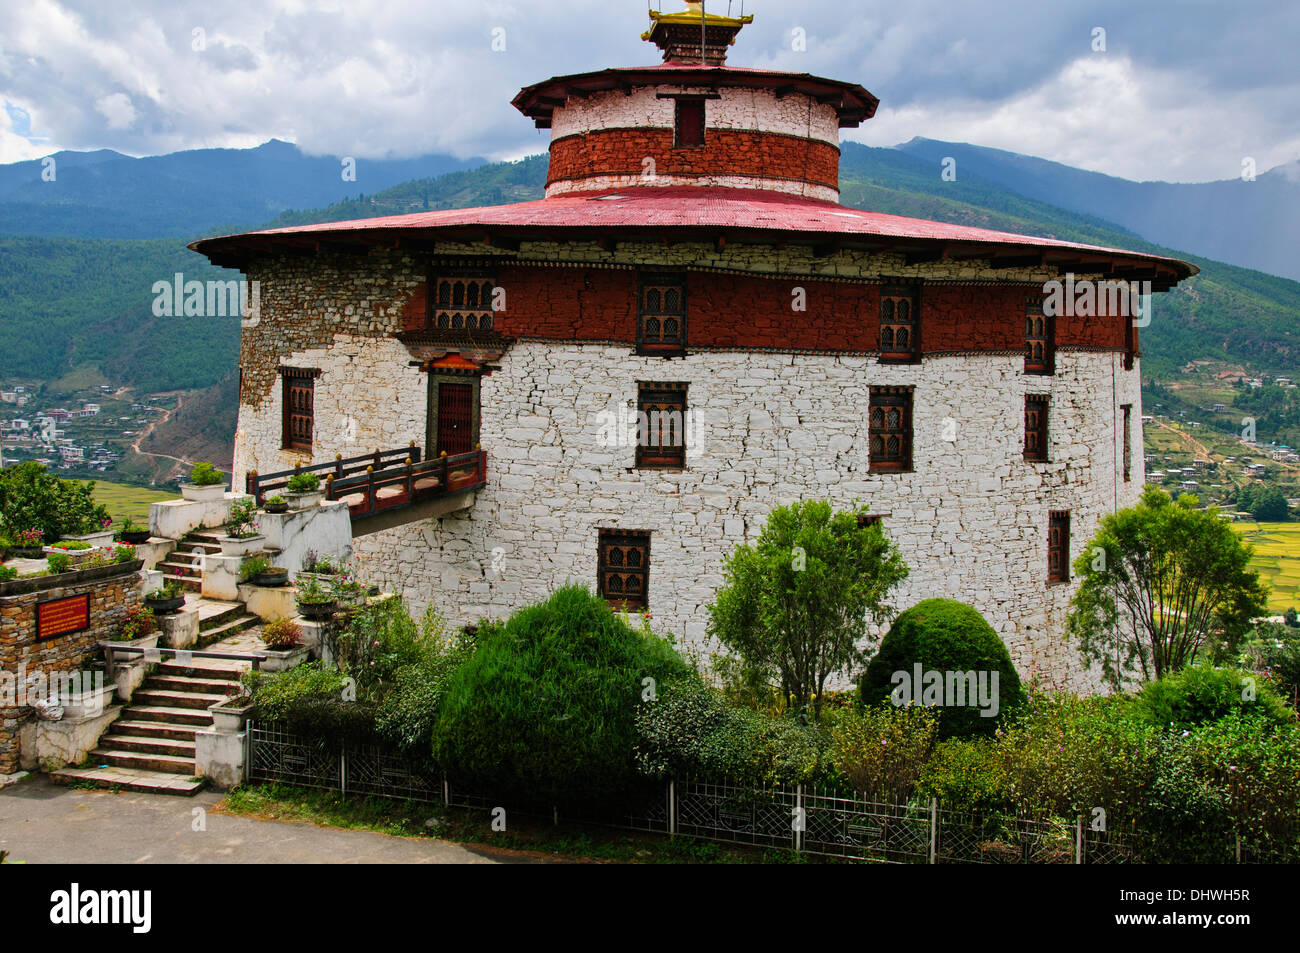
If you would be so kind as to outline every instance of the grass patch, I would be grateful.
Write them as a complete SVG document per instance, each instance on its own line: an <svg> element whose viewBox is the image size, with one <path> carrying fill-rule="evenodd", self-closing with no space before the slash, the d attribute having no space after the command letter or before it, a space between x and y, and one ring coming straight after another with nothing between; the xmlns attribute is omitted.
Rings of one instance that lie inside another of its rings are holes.
<svg viewBox="0 0 1300 953"><path fill-rule="evenodd" d="M311 823L327 827L369 831L393 836L428 837L475 847L544 853L570 859L622 863L802 863L811 859L790 851L752 849L681 837L624 831L563 820L556 826L550 820L512 812L507 815L507 831L492 832L490 812L371 797L344 797L337 792L314 790L279 784L260 784L234 788L215 810L259 819Z"/></svg>
<svg viewBox="0 0 1300 953"><path fill-rule="evenodd" d="M120 524L127 517L142 525L147 525L150 503L177 498L177 492L96 480L94 480L94 497L97 502L105 505L116 524Z"/></svg>

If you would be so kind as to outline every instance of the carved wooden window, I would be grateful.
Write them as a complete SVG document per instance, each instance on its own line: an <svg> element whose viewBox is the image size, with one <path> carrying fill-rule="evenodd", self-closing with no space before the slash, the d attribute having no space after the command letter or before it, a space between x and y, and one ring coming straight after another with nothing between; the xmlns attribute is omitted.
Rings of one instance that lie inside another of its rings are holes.
<svg viewBox="0 0 1300 953"><path fill-rule="evenodd" d="M870 392L869 417L869 467L871 471L910 471L912 467L912 387L871 387Z"/></svg>
<svg viewBox="0 0 1300 953"><path fill-rule="evenodd" d="M703 147L705 143L705 100L692 98L676 98L675 103L674 148L696 148Z"/></svg>
<svg viewBox="0 0 1300 953"><path fill-rule="evenodd" d="M637 352L646 355L670 356L683 355L686 341L686 278L684 274L655 275L646 273L640 280L637 335Z"/></svg>
<svg viewBox="0 0 1300 953"><path fill-rule="evenodd" d="M1024 459L1028 461L1044 462L1048 460L1048 415L1049 400L1047 395L1027 395L1025 399L1024 420Z"/></svg>
<svg viewBox="0 0 1300 953"><path fill-rule="evenodd" d="M916 288L887 286L882 288L880 310L880 357L881 361L904 362L914 362L920 359L919 333L920 329L919 294Z"/></svg>
<svg viewBox="0 0 1300 953"><path fill-rule="evenodd" d="M443 276L437 278L430 316L432 329L442 331L464 331L491 330L493 326L493 314L494 280L483 276Z"/></svg>
<svg viewBox="0 0 1300 953"><path fill-rule="evenodd" d="M648 570L650 554L650 532L609 529L600 529L598 545L598 594L618 608L643 608L647 607Z"/></svg>
<svg viewBox="0 0 1300 953"><path fill-rule="evenodd" d="M638 439L635 466L645 468L682 469L685 465L686 437L686 401L687 385L681 384L640 383L638 390Z"/></svg>
<svg viewBox="0 0 1300 953"><path fill-rule="evenodd" d="M1131 482L1132 454L1132 405L1122 405L1122 472L1124 482Z"/></svg>
<svg viewBox="0 0 1300 953"><path fill-rule="evenodd" d="M1069 561L1070 515L1068 511L1052 511L1049 516L1048 543L1048 583L1069 582Z"/></svg>
<svg viewBox="0 0 1300 953"><path fill-rule="evenodd" d="M1025 358L1025 373L1049 375L1054 374L1054 316L1045 313L1042 295L1030 295L1026 301L1025 323L1026 327Z"/></svg>
<svg viewBox="0 0 1300 953"><path fill-rule="evenodd" d="M282 448L311 452L313 444L314 414L314 382L320 370L281 367L280 372L282 379Z"/></svg>

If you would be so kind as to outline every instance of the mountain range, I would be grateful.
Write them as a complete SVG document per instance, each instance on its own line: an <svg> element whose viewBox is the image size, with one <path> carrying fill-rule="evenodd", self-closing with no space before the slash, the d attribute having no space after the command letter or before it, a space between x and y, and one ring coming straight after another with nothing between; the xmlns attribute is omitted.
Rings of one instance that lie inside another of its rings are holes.
<svg viewBox="0 0 1300 953"><path fill-rule="evenodd" d="M5 354L3 377L42 381L54 388L92 376L147 391L197 390L189 406L204 410L174 419L150 446L163 453L228 439L233 431L238 322L153 316L152 284L181 270L187 278L235 277L185 249L186 240L219 232L528 200L542 196L547 164L544 154L509 163L475 164L444 156L357 163L357 182L342 180L340 159L306 156L288 143L273 141L251 150L201 150L137 160L109 152L55 154L56 181L41 181L41 160L0 167L0 351ZM846 141L841 148L841 187L843 204L896 214L1171 255L1193 261L1202 273L1157 299L1154 318L1142 337L1144 375L1159 383L1193 360L1222 361L1262 373L1300 377L1300 284L1288 277L1298 269L1282 253L1294 246L1300 191L1287 167L1263 173L1253 182L1216 182L1193 185L1130 182L1027 156L963 144L914 139L895 148L873 148ZM949 155L957 160L957 181L940 177L940 162Z"/></svg>

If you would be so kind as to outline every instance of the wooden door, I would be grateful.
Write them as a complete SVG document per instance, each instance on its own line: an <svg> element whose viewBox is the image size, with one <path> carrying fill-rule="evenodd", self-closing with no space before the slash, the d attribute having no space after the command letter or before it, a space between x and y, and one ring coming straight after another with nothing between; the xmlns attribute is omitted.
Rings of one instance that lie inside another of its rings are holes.
<svg viewBox="0 0 1300 953"><path fill-rule="evenodd" d="M438 383L438 428L436 450L439 454L443 452L450 456L471 451L473 447L473 388L471 384L451 383Z"/></svg>

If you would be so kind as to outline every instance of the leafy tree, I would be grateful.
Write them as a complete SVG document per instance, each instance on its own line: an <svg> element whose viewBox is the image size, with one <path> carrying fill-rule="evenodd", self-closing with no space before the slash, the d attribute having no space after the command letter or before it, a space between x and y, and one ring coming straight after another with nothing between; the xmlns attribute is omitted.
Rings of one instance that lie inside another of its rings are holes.
<svg viewBox="0 0 1300 953"><path fill-rule="evenodd" d="M1255 519L1260 522L1275 522L1286 521L1289 517L1287 499L1277 487L1265 487L1256 492L1250 506L1250 512Z"/></svg>
<svg viewBox="0 0 1300 953"><path fill-rule="evenodd" d="M1253 552L1220 517L1216 507L1197 511L1198 498L1186 493L1174 501L1166 491L1148 485L1138 505L1104 517L1094 538L1073 565L1082 582L1073 598L1067 626L1068 636L1076 640L1083 661L1100 665L1105 678L1118 689L1126 679L1136 677L1145 682L1179 671L1204 651L1216 660L1235 648L1247 630L1250 618L1264 613L1267 589L1247 566Z"/></svg>
<svg viewBox="0 0 1300 953"><path fill-rule="evenodd" d="M109 519L106 508L93 501L93 484L62 480L52 474L40 463L27 462L0 469L0 530L11 536L23 530L40 529L47 544L67 535L77 535L98 530L104 520Z"/></svg>
<svg viewBox="0 0 1300 953"><path fill-rule="evenodd" d="M725 582L709 612L708 632L741 659L746 667L779 687L783 701L800 712L811 708L814 720L819 720L825 685L831 675L846 672L864 658L857 644L866 636L869 623L886 621L892 613L885 601L890 591L907 576L907 569L896 547L885 536L879 522L864 525L865 506L835 513L826 501L804 501L773 509L756 544L740 546L724 562Z"/></svg>

